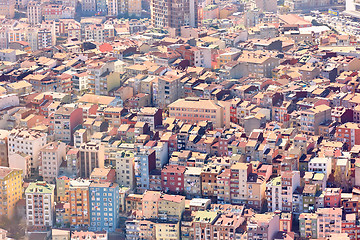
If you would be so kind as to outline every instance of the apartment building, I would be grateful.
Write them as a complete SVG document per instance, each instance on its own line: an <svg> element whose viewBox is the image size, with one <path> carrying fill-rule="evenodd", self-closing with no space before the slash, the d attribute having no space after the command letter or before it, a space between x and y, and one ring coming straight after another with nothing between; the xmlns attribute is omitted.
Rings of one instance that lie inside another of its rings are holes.
<svg viewBox="0 0 360 240"><path fill-rule="evenodd" d="M54 219L54 192L55 186L41 181L36 182L31 182L25 192L26 200L26 221L28 228L41 230L45 228L52 227Z"/></svg>
<svg viewBox="0 0 360 240"><path fill-rule="evenodd" d="M256 77L262 77L271 78L272 76L272 70L276 67L280 65L280 60L277 58L272 56L265 52L245 52L236 60L241 63L241 68L243 72L243 76L252 75Z"/></svg>
<svg viewBox="0 0 360 240"><path fill-rule="evenodd" d="M122 150L124 151L120 151L116 152L116 182L121 186L125 186L131 188L129 189L134 189L136 184L135 177L134 164L135 156L133 152L129 150Z"/></svg>
<svg viewBox="0 0 360 240"><path fill-rule="evenodd" d="M289 212L293 211L292 201L294 192L300 185L300 173L301 172L297 171L288 172L284 172L278 177L274 178L266 184L266 195L268 207L268 211L274 212L277 210L284 212Z"/></svg>
<svg viewBox="0 0 360 240"><path fill-rule="evenodd" d="M32 172L37 169L40 164L39 158L40 154L40 149L46 145L47 141L47 134L42 132L26 129L13 129L8 136L8 155L16 153L22 153L27 154L31 156L31 164Z"/></svg>
<svg viewBox="0 0 360 240"><path fill-rule="evenodd" d="M0 3L0 15L2 15L9 19L14 18L15 14L15 4L16 6L15 0L2 0Z"/></svg>
<svg viewBox="0 0 360 240"><path fill-rule="evenodd" d="M185 193L187 196L200 197L201 195L201 176L202 168L198 167L187 167L187 168L184 174L184 189Z"/></svg>
<svg viewBox="0 0 360 240"><path fill-rule="evenodd" d="M60 166L65 159L66 157L66 144L63 142L51 142L44 146L40 151L41 167L39 172L40 174L46 182L50 182L54 183L59 173L60 167Z"/></svg>
<svg viewBox="0 0 360 240"><path fill-rule="evenodd" d="M342 208L320 208L314 213L306 213L300 214L299 220L300 224L299 223L300 229L300 236L308 238L327 238L331 236L331 234L341 233L342 223Z"/></svg>
<svg viewBox="0 0 360 240"><path fill-rule="evenodd" d="M70 203L68 217L69 215L68 221L71 226L89 226L90 222L90 211L89 206L90 208L89 197L89 187L92 181L89 180L78 179L74 180L70 180L68 185L68 189L66 190L66 194L69 198L68 202Z"/></svg>
<svg viewBox="0 0 360 240"><path fill-rule="evenodd" d="M156 168L156 162L155 151L151 149L152 150L145 150L141 149L140 151L135 154L134 162L135 166L136 189L140 192L145 192L148 188L149 190L150 182L149 178L150 176L150 172Z"/></svg>
<svg viewBox="0 0 360 240"><path fill-rule="evenodd" d="M63 106L65 107L61 107L55 111L53 118L54 124L54 134L55 140L59 140L68 143L72 143L73 141L73 134L75 130L75 128L82 124L83 122L83 109L81 108L67 107Z"/></svg>
<svg viewBox="0 0 360 240"><path fill-rule="evenodd" d="M104 183L94 182L90 184L89 190L89 194L90 200L89 199L90 209L90 225L89 230L94 231L100 231L105 230L109 232L114 232L117 227L119 220L119 208L120 204L119 199L119 185L115 183L103 182Z"/></svg>
<svg viewBox="0 0 360 240"><path fill-rule="evenodd" d="M318 135L319 133L319 126L326 121L331 120L331 107L330 107L326 105L321 105L305 110L301 111L300 121L301 129L302 132L309 135Z"/></svg>
<svg viewBox="0 0 360 240"><path fill-rule="evenodd" d="M30 1L27 5L27 13L28 21L30 25L36 25L41 23L42 19L42 8L40 3L36 1Z"/></svg>
<svg viewBox="0 0 360 240"><path fill-rule="evenodd" d="M97 95L108 95L109 91L115 88L120 86L120 82L119 80L120 76L119 73L114 73L114 62L112 61L96 61L96 62L89 64L88 69L87 67L88 77L88 87L89 91ZM97 42L103 42L104 40L100 41ZM97 41L96 38L95 41Z"/></svg>
<svg viewBox="0 0 360 240"><path fill-rule="evenodd" d="M163 108L167 106L182 97L183 95L181 84L182 84L181 81L182 77L175 75L166 75L158 78L158 81L153 83L153 100L154 104L160 108Z"/></svg>
<svg viewBox="0 0 360 240"><path fill-rule="evenodd" d="M0 194L1 198L0 203L1 203L0 208L0 216L7 216L11 219L13 217L16 209L16 203L22 198L23 190L22 184L23 184L22 169L17 169L5 167L0 167L0 185L2 190Z"/></svg>
<svg viewBox="0 0 360 240"><path fill-rule="evenodd" d="M96 168L103 168L104 166L105 155L104 152L104 146L100 143L89 142L81 145L79 149L79 156L77 165L79 168L79 176L83 178L89 178L92 171Z"/></svg>
<svg viewBox="0 0 360 240"><path fill-rule="evenodd" d="M188 1L178 0L174 2L170 1L162 0L152 0L150 4L151 14L151 23L153 27L158 28L172 28L176 30L175 34L179 35L181 26L186 26L197 27L198 19L198 9L197 11L198 2L195 0Z"/></svg>
<svg viewBox="0 0 360 240"><path fill-rule="evenodd" d="M167 192L176 193L183 193L184 191L184 175L186 168L185 166L170 165L166 165L161 171L161 182L163 191Z"/></svg>
<svg viewBox="0 0 360 240"><path fill-rule="evenodd" d="M163 116L162 115L163 111L160 109L149 107L142 107L137 114L137 122L141 122L148 123L151 131L154 131L156 127L162 125L162 120Z"/></svg>
<svg viewBox="0 0 360 240"><path fill-rule="evenodd" d="M202 196L212 198L216 198L217 194L217 182L216 184L217 177L222 170L223 168L224 167L213 164L208 164L203 167L201 173L201 192Z"/></svg>
<svg viewBox="0 0 360 240"><path fill-rule="evenodd" d="M279 215L272 213L267 213L263 214L256 214L254 215L249 219L247 224L248 240L255 240L259 239L266 240L274 239L275 235L279 230L280 223L280 219Z"/></svg>
<svg viewBox="0 0 360 240"><path fill-rule="evenodd" d="M236 163L231 166L230 171L230 193L231 203L235 204L246 203L247 197L247 188L248 190L247 181L248 177L252 171L252 165L245 163Z"/></svg>
<svg viewBox="0 0 360 240"><path fill-rule="evenodd" d="M337 127L336 130L335 137L336 137L338 141L345 142L347 145L348 149L350 149L355 145L360 145L360 131L359 124L357 123L347 122L349 123L345 123Z"/></svg>
<svg viewBox="0 0 360 240"><path fill-rule="evenodd" d="M213 100L208 100L196 98L187 98L185 99L180 99L172 103L168 106L169 110L169 115L170 117L182 120L187 123L197 123L203 121L208 121L213 123L214 127L218 128L222 128L224 125L224 107L217 102Z"/></svg>
<svg viewBox="0 0 360 240"><path fill-rule="evenodd" d="M9 131L5 130L0 130L0 166L9 166L8 155L8 136L10 133Z"/></svg>

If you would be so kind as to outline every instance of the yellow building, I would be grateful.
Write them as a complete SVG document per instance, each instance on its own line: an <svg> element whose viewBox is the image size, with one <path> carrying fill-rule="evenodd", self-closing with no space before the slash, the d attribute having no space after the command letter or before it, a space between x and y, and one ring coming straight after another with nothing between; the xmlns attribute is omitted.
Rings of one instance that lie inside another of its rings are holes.
<svg viewBox="0 0 360 240"><path fill-rule="evenodd" d="M185 198L184 196L176 195L163 194L160 198L158 205L158 217L168 219L172 221L178 221L180 220L182 215L185 210Z"/></svg>
<svg viewBox="0 0 360 240"><path fill-rule="evenodd" d="M155 225L156 233L156 239L169 240L175 240L180 239L180 233L179 226L179 222L171 222L165 221L167 222L156 222L156 227Z"/></svg>
<svg viewBox="0 0 360 240"><path fill-rule="evenodd" d="M22 175L22 169L16 169L5 167L0 167L0 184L2 191L0 191L0 215L5 215L9 217L9 218L13 217L14 212L17 201L22 198L23 189L22 188L22 184L23 180Z"/></svg>
<svg viewBox="0 0 360 240"><path fill-rule="evenodd" d="M70 209L69 214L69 221L71 225L89 225L89 214L90 216L89 209L89 187L91 182L88 180L77 179L79 180L71 180L69 186Z"/></svg>

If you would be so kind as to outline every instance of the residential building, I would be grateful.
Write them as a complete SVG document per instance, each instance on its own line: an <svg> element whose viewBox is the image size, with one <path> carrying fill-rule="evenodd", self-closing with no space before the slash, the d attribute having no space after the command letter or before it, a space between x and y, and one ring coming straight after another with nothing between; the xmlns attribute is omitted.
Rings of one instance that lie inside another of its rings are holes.
<svg viewBox="0 0 360 240"><path fill-rule="evenodd" d="M46 145L42 148L40 150L40 155L41 163L40 174L46 182L50 182L54 183L56 178L58 177L61 163L62 164L66 157L66 144L63 142L51 142Z"/></svg>
<svg viewBox="0 0 360 240"><path fill-rule="evenodd" d="M184 174L186 170L186 166L167 165L162 169L161 173L162 189L166 192L179 193L183 193L184 191Z"/></svg>
<svg viewBox="0 0 360 240"><path fill-rule="evenodd" d="M46 145L47 141L47 134L37 131L25 129L13 129L8 136L8 155L16 153L22 153L27 154L31 156L31 168L33 173L37 169L40 164L39 158L40 154L40 149Z"/></svg>
<svg viewBox="0 0 360 240"><path fill-rule="evenodd" d="M0 167L0 183L3 190L0 195L1 197L0 216L7 216L11 219L14 215L16 210L16 205L18 201L22 198L23 190L22 184L23 184L22 170L13 168L4 167Z"/></svg>
<svg viewBox="0 0 360 240"><path fill-rule="evenodd" d="M51 228L53 226L54 216L54 192L55 186L47 183L38 181L39 182L31 182L25 192L26 202L26 222L28 228L33 229L43 230L47 228Z"/></svg>
<svg viewBox="0 0 360 240"><path fill-rule="evenodd" d="M98 231L106 230L108 232L114 232L119 222L119 204L120 206L119 197L119 188L118 184L106 182L100 183L95 182L90 184L89 190L90 198L90 225L89 230Z"/></svg>
<svg viewBox="0 0 360 240"><path fill-rule="evenodd" d="M213 100L208 100L196 98L187 98L185 99L180 99L172 103L168 106L169 110L169 115L170 117L182 120L187 123L197 123L201 121L209 121L213 123L214 127L219 128L224 127L224 109L222 105Z"/></svg>
<svg viewBox="0 0 360 240"><path fill-rule="evenodd" d="M328 106L324 105L320 105L313 108L301 111L301 119L300 117L301 131L304 133L311 135L318 135L319 133L319 126L326 121L331 120L331 108Z"/></svg>
<svg viewBox="0 0 360 240"><path fill-rule="evenodd" d="M176 29L176 34L179 35L181 26L186 26L197 27L198 17L198 11L197 9L198 3L194 0L186 2L185 1L181 1L174 3L175 2L153 0L155 1L151 1L151 23L153 27L158 28L171 28Z"/></svg>
<svg viewBox="0 0 360 240"><path fill-rule="evenodd" d="M272 213L267 213L263 214L256 214L249 219L247 223L247 226L248 240L265 239L274 239L275 235L279 231L279 227L280 221L279 215Z"/></svg>
<svg viewBox="0 0 360 240"><path fill-rule="evenodd" d="M67 143L72 143L73 141L73 135L76 127L77 127L83 123L83 109L81 108L65 107L61 107L55 111L53 119L54 127L54 134L55 140L60 140Z"/></svg>
<svg viewBox="0 0 360 240"><path fill-rule="evenodd" d="M116 182L121 186L125 186L131 188L129 189L134 189L136 183L134 167L135 161L135 156L133 152L129 150L128 151L124 150L116 152Z"/></svg>
<svg viewBox="0 0 360 240"><path fill-rule="evenodd" d="M103 168L104 166L105 155L104 154L104 146L100 143L89 142L81 145L79 151L79 156L77 165L79 166L79 176L83 178L89 178L91 174L92 171L96 168Z"/></svg>

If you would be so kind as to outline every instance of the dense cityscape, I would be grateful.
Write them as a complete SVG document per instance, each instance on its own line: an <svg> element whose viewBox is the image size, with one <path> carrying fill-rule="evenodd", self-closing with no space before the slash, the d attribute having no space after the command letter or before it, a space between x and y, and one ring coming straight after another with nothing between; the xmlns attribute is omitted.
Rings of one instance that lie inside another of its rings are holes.
<svg viewBox="0 0 360 240"><path fill-rule="evenodd" d="M0 240L108 240L116 239L139 240L292 240L298 239L360 240L360 0L0 0Z"/></svg>

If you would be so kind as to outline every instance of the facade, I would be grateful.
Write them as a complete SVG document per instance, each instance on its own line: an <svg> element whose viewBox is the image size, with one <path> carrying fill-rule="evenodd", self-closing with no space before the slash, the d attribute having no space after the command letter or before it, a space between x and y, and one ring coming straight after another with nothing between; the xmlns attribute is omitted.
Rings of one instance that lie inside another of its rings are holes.
<svg viewBox="0 0 360 240"><path fill-rule="evenodd" d="M34 1L30 1L27 6L27 14L28 20L31 25L36 25L41 23L42 17L42 10L41 6L38 2Z"/></svg>
<svg viewBox="0 0 360 240"><path fill-rule="evenodd" d="M274 239L275 235L279 230L279 223L280 221L279 216L273 213L268 213L266 214L256 214L249 219L247 224L248 240L263 239Z"/></svg>
<svg viewBox="0 0 360 240"><path fill-rule="evenodd" d="M22 153L27 154L31 156L31 164L32 172L38 167L40 163L39 159L40 153L40 149L46 145L47 139L46 140L47 135L44 133L36 131L24 129L13 129L8 136L8 155L15 153Z"/></svg>
<svg viewBox="0 0 360 240"><path fill-rule="evenodd" d="M68 223L72 226L90 226L90 212L89 191L89 187L91 182L88 180L76 179L78 180L70 180L69 182L68 189L65 190L65 194L70 198L67 202L70 202L68 218Z"/></svg>
<svg viewBox="0 0 360 240"><path fill-rule="evenodd" d="M18 201L22 198L23 190L22 185L23 183L22 170L5 167L0 167L0 182L2 186L3 191L1 193L1 198L0 215L4 216L8 216L9 218L13 217L16 209L16 205Z"/></svg>
<svg viewBox="0 0 360 240"><path fill-rule="evenodd" d="M73 135L76 127L77 127L83 123L83 112L82 108L65 107L61 107L55 111L54 118L54 130L55 140L59 140L63 141L67 143L72 143L73 141Z"/></svg>
<svg viewBox="0 0 360 240"><path fill-rule="evenodd" d="M44 180L48 182L54 182L58 175L59 174L60 166L65 159L66 157L66 144L62 142L51 142L44 146L40 151L41 165L41 169L40 173Z"/></svg>
<svg viewBox="0 0 360 240"><path fill-rule="evenodd" d="M125 186L131 188L129 189L134 189L135 187L135 176L134 167L135 161L134 163L135 156L133 152L132 151L128 151L122 150L124 151L120 151L116 152L116 182L121 186Z"/></svg>
<svg viewBox="0 0 360 240"><path fill-rule="evenodd" d="M150 5L151 13L151 23L153 27L160 28L172 28L176 29L178 35L180 34L180 30L181 26L186 26L197 27L198 17L198 12L197 8L198 4L196 0L186 1L163 1L153 0Z"/></svg>
<svg viewBox="0 0 360 240"><path fill-rule="evenodd" d="M305 110L301 112L301 118L300 122L301 126L301 131L306 134L315 135L319 134L319 125L328 120L331 120L331 108L328 106L324 105L320 105L311 109Z"/></svg>
<svg viewBox="0 0 360 240"><path fill-rule="evenodd" d="M114 232L117 227L119 220L119 204L120 206L119 197L119 188L118 184L106 182L102 183L97 183L95 182L90 184L89 190L90 198L90 225L89 230L97 231L101 231L105 230L109 232Z"/></svg>
<svg viewBox="0 0 360 240"><path fill-rule="evenodd" d="M170 117L175 117L184 121L187 123L196 123L202 121L208 121L212 122L215 127L220 128L224 126L224 110L222 106L218 103L212 100L207 100L195 98L188 98L184 99L180 99L172 103L168 106L169 110Z"/></svg>
<svg viewBox="0 0 360 240"><path fill-rule="evenodd" d="M92 171L96 168L103 168L104 166L104 147L102 144L98 143L89 142L81 145L79 151L79 157L78 161L79 171L79 176L83 178L89 178Z"/></svg>
<svg viewBox="0 0 360 240"><path fill-rule="evenodd" d="M54 192L55 186L44 182L32 182L26 190L25 192L26 200L26 220L28 228L32 228L41 230L45 228L52 227L54 219Z"/></svg>
<svg viewBox="0 0 360 240"><path fill-rule="evenodd" d="M161 173L162 187L163 191L167 192L178 193L182 193L184 190L184 175L186 168L187 167L181 166L171 165L167 165L162 169Z"/></svg>

